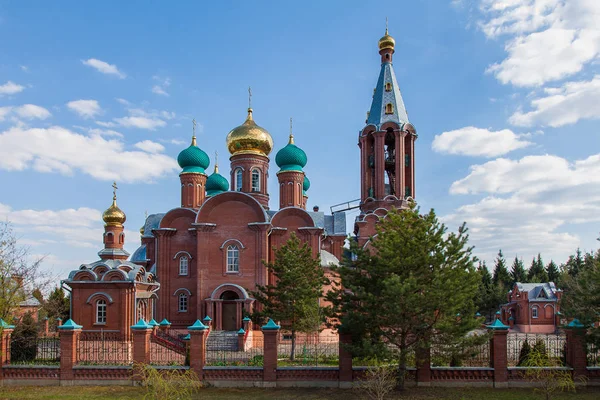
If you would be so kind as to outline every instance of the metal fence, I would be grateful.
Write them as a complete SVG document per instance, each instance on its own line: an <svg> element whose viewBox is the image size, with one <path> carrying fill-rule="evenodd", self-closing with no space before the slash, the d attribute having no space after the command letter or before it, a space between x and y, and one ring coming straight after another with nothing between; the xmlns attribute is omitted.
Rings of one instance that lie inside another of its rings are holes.
<svg viewBox="0 0 600 400"><path fill-rule="evenodd" d="M436 366L467 367L487 367L491 366L489 341L485 341L484 343L467 347L442 344L436 344L431 347L431 365Z"/></svg>
<svg viewBox="0 0 600 400"><path fill-rule="evenodd" d="M176 366L189 365L188 347L179 332L168 329L169 330L158 330L152 334L150 344L150 364L155 365L167 365Z"/></svg>
<svg viewBox="0 0 600 400"><path fill-rule="evenodd" d="M77 363L81 365L127 365L132 364L133 360L132 356L133 346L132 340L127 340L118 332L83 332L78 335L77 344Z"/></svg>
<svg viewBox="0 0 600 400"><path fill-rule="evenodd" d="M21 336L17 337L13 336L9 344L10 360L10 364L35 365L58 365L60 362L60 339L56 336L33 336L25 337Z"/></svg>
<svg viewBox="0 0 600 400"><path fill-rule="evenodd" d="M596 346L592 343L588 343L587 346L587 365L590 367L596 367L600 366L600 348Z"/></svg>
<svg viewBox="0 0 600 400"><path fill-rule="evenodd" d="M298 334L295 343L294 359L291 358L292 352L292 339L291 334L282 333L279 341L278 352L279 365L286 366L337 366L339 361L339 335L331 333L309 334Z"/></svg>
<svg viewBox="0 0 600 400"><path fill-rule="evenodd" d="M208 337L206 351L206 366L263 366L264 358L264 341L262 336L252 337L254 336L247 336L247 340L242 348L238 347L237 335L230 335L230 337L223 335L218 335L211 332Z"/></svg>
<svg viewBox="0 0 600 400"><path fill-rule="evenodd" d="M509 333L507 339L507 356L508 366L517 366L524 361L521 352L526 341L531 349L536 345L547 354L550 359L563 365L564 361L566 349L566 336L561 334L533 334Z"/></svg>

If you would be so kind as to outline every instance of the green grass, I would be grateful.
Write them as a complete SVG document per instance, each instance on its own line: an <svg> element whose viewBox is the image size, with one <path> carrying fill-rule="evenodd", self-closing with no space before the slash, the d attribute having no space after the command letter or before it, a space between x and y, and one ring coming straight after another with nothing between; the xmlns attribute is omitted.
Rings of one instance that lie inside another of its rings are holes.
<svg viewBox="0 0 600 400"><path fill-rule="evenodd" d="M0 387L0 399L83 399L89 400L130 399L143 399L144 389L137 387ZM195 399L233 400L242 398L246 400L271 399L300 399L357 400L366 398L359 392L351 390L327 389L261 389L257 388L241 389L228 389L206 388L200 390ZM430 400L437 399L460 400L532 400L543 399L542 395L535 393L529 389L507 389L503 390L470 388L413 388L401 393L394 393L389 399L416 400ZM595 400L600 398L600 388L581 389L576 393L559 393L552 398L557 400L568 399Z"/></svg>

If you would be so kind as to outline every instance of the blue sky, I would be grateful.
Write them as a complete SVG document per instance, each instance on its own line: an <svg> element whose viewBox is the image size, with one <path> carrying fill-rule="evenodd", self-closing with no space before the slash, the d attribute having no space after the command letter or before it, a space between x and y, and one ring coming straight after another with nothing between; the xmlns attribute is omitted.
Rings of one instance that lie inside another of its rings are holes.
<svg viewBox="0 0 600 400"><path fill-rule="evenodd" d="M134 252L145 212L163 212L179 205L178 167L173 159L190 143L192 117L200 123L199 146L212 156L218 150L221 172L229 173L225 135L245 119L248 86L252 86L255 121L272 133L276 151L286 144L290 116L294 119L295 142L308 153L309 205L323 208L359 197L358 131L362 129L380 67L377 42L384 32L386 15L396 43L394 66L411 122L420 134L416 145L417 199L423 209L434 208L451 230L467 220L476 254L490 263L500 247L508 258L523 257L527 263L539 250L546 261L562 262L579 246L589 251L596 248L600 215L600 138L598 128L600 93L600 31L595 23L600 17L600 6L595 0L459 0L388 3L375 6L367 2L181 2L61 2L55 5L0 0L0 218L9 219L33 255L46 255L45 266L61 278L84 262L92 261L101 247L101 212L110 205L112 180L119 182L119 206L127 213L127 249ZM278 205L274 162L270 173L271 207Z"/></svg>

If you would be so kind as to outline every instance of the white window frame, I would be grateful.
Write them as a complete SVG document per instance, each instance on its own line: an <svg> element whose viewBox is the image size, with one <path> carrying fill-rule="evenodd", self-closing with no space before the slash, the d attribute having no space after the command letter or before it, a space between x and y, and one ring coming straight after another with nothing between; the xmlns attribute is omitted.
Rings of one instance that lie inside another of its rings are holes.
<svg viewBox="0 0 600 400"><path fill-rule="evenodd" d="M227 247L226 260L226 273L239 273L239 253L240 255L239 249L237 245L230 245Z"/></svg>
<svg viewBox="0 0 600 400"><path fill-rule="evenodd" d="M178 312L188 312L189 300L189 296L185 293L180 293L178 297Z"/></svg>
<svg viewBox="0 0 600 400"><path fill-rule="evenodd" d="M106 324L107 318L107 304L106 300L102 299L100 299L96 301L96 324Z"/></svg>
<svg viewBox="0 0 600 400"><path fill-rule="evenodd" d="M179 275L188 275L189 273L189 260L187 256L181 256L179 260Z"/></svg>
<svg viewBox="0 0 600 400"><path fill-rule="evenodd" d="M532 308L532 318L537 319L538 317L538 308L539 307L535 306L533 307Z"/></svg>
<svg viewBox="0 0 600 400"><path fill-rule="evenodd" d="M242 191L243 181L243 172L241 168L237 168L234 173L235 191Z"/></svg>
<svg viewBox="0 0 600 400"><path fill-rule="evenodd" d="M261 171L257 169L253 169L251 173L251 182L252 188L251 188L253 192L260 192L261 182L260 183L261 175ZM256 177L256 181L255 183L255 179Z"/></svg>

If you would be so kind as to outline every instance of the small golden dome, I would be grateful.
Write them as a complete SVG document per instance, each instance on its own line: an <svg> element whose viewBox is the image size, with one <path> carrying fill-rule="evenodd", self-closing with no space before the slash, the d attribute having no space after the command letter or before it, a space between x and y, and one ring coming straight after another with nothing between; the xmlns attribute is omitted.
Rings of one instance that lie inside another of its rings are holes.
<svg viewBox="0 0 600 400"><path fill-rule="evenodd" d="M259 126L254 122L252 114L253 110L248 107L248 115L244 123L230 131L227 136L226 143L229 151L231 155L244 154L254 154L268 156L272 150L273 146L273 141L271 136L267 130Z"/></svg>
<svg viewBox="0 0 600 400"><path fill-rule="evenodd" d="M384 36L380 39L378 43L379 49L380 51L385 49L389 49L394 50L395 46L395 41L393 37L388 34L388 31L386 27L386 31Z"/></svg>
<svg viewBox="0 0 600 400"><path fill-rule="evenodd" d="M124 212L117 206L116 199L116 194L113 198L113 202L111 206L103 213L102 217L104 222L106 226L122 226L126 220L126 216Z"/></svg>
<svg viewBox="0 0 600 400"><path fill-rule="evenodd" d="M141 227L139 231L141 236L143 236L145 231L145 225Z"/></svg>

